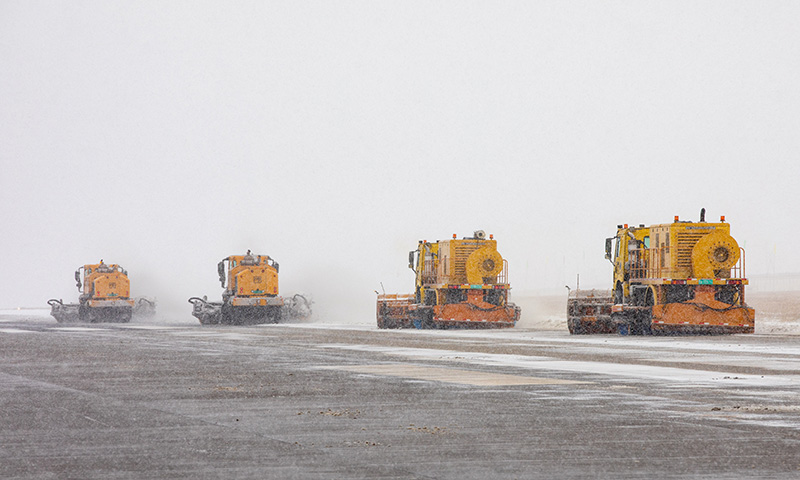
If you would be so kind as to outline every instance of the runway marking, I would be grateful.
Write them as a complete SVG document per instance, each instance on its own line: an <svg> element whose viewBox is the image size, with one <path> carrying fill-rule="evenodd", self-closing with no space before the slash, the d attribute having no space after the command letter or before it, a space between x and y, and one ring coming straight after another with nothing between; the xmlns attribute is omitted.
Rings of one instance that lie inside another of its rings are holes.
<svg viewBox="0 0 800 480"><path fill-rule="evenodd" d="M512 331L472 330L454 331L424 330L415 330L431 336L436 335L440 336L445 335L460 339L483 339L490 335L492 339L514 340L527 342L552 344L590 345L603 348L620 347L628 349L691 351L726 352L732 352L738 355L744 353L779 355L800 355L800 350L794 342L787 345L762 345L744 344L733 341L727 343L709 342L700 337L692 337L685 339L678 337L649 337L608 335L586 336L581 335L573 336L540 336L536 332ZM401 330L404 334L410 331Z"/></svg>
<svg viewBox="0 0 800 480"><path fill-rule="evenodd" d="M202 331L186 329L182 330L176 330L168 333L174 336L185 337L208 338L215 338L231 340L245 340L262 339L267 336L260 334L254 334L220 331Z"/></svg>
<svg viewBox="0 0 800 480"><path fill-rule="evenodd" d="M586 382L547 378L491 373L480 371L465 370L404 364L381 364L376 365L323 366L319 369L344 370L359 373L371 374L459 384L479 386L545 385L570 384L581 384Z"/></svg>
<svg viewBox="0 0 800 480"><path fill-rule="evenodd" d="M53 327L49 330L59 331L72 332L95 332L103 330L99 328L83 327Z"/></svg>
<svg viewBox="0 0 800 480"><path fill-rule="evenodd" d="M123 329L148 330L171 330L175 329L188 328L183 326L161 325L144 325L126 324L124 325L118 325L118 328Z"/></svg>
<svg viewBox="0 0 800 480"><path fill-rule="evenodd" d="M36 333L36 332L29 330L10 328L2 328L1 330L0 328L0 333Z"/></svg>

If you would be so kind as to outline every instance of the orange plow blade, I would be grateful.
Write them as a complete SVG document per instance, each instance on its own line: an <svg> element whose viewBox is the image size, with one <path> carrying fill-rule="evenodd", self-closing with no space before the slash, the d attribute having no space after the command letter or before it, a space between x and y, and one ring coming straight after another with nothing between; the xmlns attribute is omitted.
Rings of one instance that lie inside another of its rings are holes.
<svg viewBox="0 0 800 480"><path fill-rule="evenodd" d="M442 327L487 328L506 328L513 327L519 319L520 309L512 304L504 306L497 306L486 303L477 304L465 302L464 303L443 305L434 307L434 323Z"/></svg>
<svg viewBox="0 0 800 480"><path fill-rule="evenodd" d="M673 333L754 333L755 310L745 305L731 305L715 300L712 293L698 291L695 299L687 302L658 305L653 307L651 328L654 332Z"/></svg>

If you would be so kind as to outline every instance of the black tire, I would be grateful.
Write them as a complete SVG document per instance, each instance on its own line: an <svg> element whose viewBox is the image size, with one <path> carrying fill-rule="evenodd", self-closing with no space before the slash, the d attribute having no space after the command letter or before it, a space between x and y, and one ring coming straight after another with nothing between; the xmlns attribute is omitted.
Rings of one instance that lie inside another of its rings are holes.
<svg viewBox="0 0 800 480"><path fill-rule="evenodd" d="M81 322L90 322L90 314L89 309L88 307L84 305L80 305L78 311L78 320Z"/></svg>
<svg viewBox="0 0 800 480"><path fill-rule="evenodd" d="M390 328L386 312L387 310L387 305L383 302L379 302L377 317L377 325L379 329L385 329Z"/></svg>
<svg viewBox="0 0 800 480"><path fill-rule="evenodd" d="M654 298L651 289L648 289L645 295L644 305L646 309L641 310L636 313L633 324L631 326L631 334L636 335L651 335L652 331L651 327L652 323L652 308L654 305Z"/></svg>
<svg viewBox="0 0 800 480"><path fill-rule="evenodd" d="M423 328L428 329L436 329L441 327L434 322L433 315L433 309L423 311L422 321L423 323Z"/></svg>
<svg viewBox="0 0 800 480"><path fill-rule="evenodd" d="M220 318L220 324L224 324L231 325L235 324L232 310L234 308L226 304L221 307Z"/></svg>
<svg viewBox="0 0 800 480"><path fill-rule="evenodd" d="M412 317L412 322L413 326L419 329L435 329L440 327L436 324L433 319L433 309L428 309L419 308L413 312Z"/></svg>
<svg viewBox="0 0 800 480"><path fill-rule="evenodd" d="M618 283L614 291L614 304L622 304L624 301L624 296L622 284Z"/></svg>
<svg viewBox="0 0 800 480"><path fill-rule="evenodd" d="M584 333L580 319L569 318L568 321L568 327L570 334L577 335Z"/></svg>

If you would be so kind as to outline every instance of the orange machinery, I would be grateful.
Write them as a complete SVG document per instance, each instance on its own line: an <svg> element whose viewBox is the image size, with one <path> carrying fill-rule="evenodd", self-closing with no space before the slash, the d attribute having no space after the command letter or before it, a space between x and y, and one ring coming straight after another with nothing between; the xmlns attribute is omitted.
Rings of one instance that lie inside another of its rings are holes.
<svg viewBox="0 0 800 480"><path fill-rule="evenodd" d="M508 282L507 263L498 252L496 242L491 235L487 239L485 233L479 230L471 237L459 239L454 235L452 240L432 242L420 241L416 250L409 252L409 266L416 274L415 294L379 294L377 298L377 323L379 328L444 328L448 327L481 328L514 327L520 316L520 308L508 301L510 286Z"/></svg>
<svg viewBox="0 0 800 480"><path fill-rule="evenodd" d="M81 294L77 304L65 304L59 299L51 299L47 302L51 307L51 314L59 322L130 322L135 301L130 298L130 284L127 272L120 266L116 264L105 264L102 259L99 264L86 264L79 268L75 273L76 286Z"/></svg>
<svg viewBox="0 0 800 480"><path fill-rule="evenodd" d="M245 324L276 323L284 318L306 318L310 313L310 303L301 295L285 298L279 296L278 283L279 264L267 255L254 255L248 250L245 255L232 255L219 262L218 267L219 280L224 289L221 302L208 302L206 297L193 297L188 300L193 304L192 314L203 324Z"/></svg>
<svg viewBox="0 0 800 480"><path fill-rule="evenodd" d="M672 223L637 227L619 224L616 236L606 240L606 257L614 266L614 288L606 296L596 295L591 299L592 305L580 291L571 294L568 303L568 323L571 333L603 333L614 330L624 333L642 334L653 333L754 333L755 311L745 303L745 287L748 283L745 272L744 251L730 234L730 226L722 215L719 222L705 222L705 209L701 209L700 222L682 221L676 216Z"/></svg>

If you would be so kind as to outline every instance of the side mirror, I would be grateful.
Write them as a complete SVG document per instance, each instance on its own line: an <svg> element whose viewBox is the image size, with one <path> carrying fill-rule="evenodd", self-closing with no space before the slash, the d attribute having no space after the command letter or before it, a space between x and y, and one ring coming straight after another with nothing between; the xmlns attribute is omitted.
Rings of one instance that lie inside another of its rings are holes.
<svg viewBox="0 0 800 480"><path fill-rule="evenodd" d="M609 260L613 259L612 258L612 243L614 239L615 238L607 238L605 242L605 258Z"/></svg>
<svg viewBox="0 0 800 480"><path fill-rule="evenodd" d="M415 251L411 251L409 252L408 261L408 265L410 269L414 270L414 257L416 252Z"/></svg>
<svg viewBox="0 0 800 480"><path fill-rule="evenodd" d="M225 287L225 269L224 260L218 263L218 271L219 279L223 288Z"/></svg>
<svg viewBox="0 0 800 480"><path fill-rule="evenodd" d="M77 288L80 290L82 286L82 284L80 276L80 272L81 271L77 270L75 272L75 279L77 283L76 284Z"/></svg>

